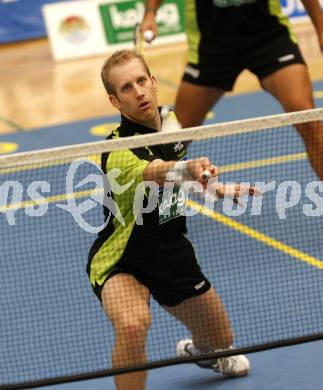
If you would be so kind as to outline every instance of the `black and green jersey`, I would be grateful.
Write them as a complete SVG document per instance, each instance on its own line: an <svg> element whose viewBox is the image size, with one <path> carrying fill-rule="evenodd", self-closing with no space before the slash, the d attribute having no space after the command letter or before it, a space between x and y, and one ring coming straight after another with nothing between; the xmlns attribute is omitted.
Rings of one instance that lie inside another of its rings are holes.
<svg viewBox="0 0 323 390"><path fill-rule="evenodd" d="M213 53L212 48L217 47L215 54L225 54L232 49L236 50L236 55L239 56L239 47L244 51L252 48L259 43L259 45L271 40L284 31L288 34L293 42L296 43L296 39L291 30L290 24L287 17L283 14L281 9L280 0L186 0L186 30L189 46L189 62L194 64L203 62L203 57L208 58L212 57Z"/></svg>
<svg viewBox="0 0 323 390"><path fill-rule="evenodd" d="M154 195L158 198L157 206L149 213L142 213L142 223L137 223L134 211L134 202L135 196L142 195L143 200L143 208L147 206L148 196L142 183L144 170L149 163L155 159L161 159L165 161L182 160L186 158L186 151L183 142L159 145L111 152L102 154L101 165L107 179L106 188L116 207L113 214L108 208L104 206L104 216L107 223L105 228L100 232L90 251L87 270L92 284L101 286L119 261L126 255L135 261L141 257L144 253L157 249L162 236L163 241L172 240L186 232L186 221L180 208L185 206L185 197L176 190L168 192L160 188L159 193ZM121 125L107 139L113 139L141 134L154 133L156 130L135 123L122 116ZM117 185L111 183L111 176Z"/></svg>

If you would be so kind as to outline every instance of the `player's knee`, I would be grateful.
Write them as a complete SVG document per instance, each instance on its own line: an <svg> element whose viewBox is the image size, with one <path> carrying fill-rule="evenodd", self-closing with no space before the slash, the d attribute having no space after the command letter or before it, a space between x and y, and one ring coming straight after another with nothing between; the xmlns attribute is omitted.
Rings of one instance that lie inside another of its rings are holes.
<svg viewBox="0 0 323 390"><path fill-rule="evenodd" d="M195 114L189 115L191 114L183 114L185 115L180 114L176 116L178 120L181 125L182 128L196 127L202 125L203 121L204 121L205 117L204 115Z"/></svg>
<svg viewBox="0 0 323 390"><path fill-rule="evenodd" d="M138 316L135 318L125 318L121 321L117 322L119 323L114 325L117 329L117 333L123 337L130 342L132 340L136 340L140 338L145 337L149 329L151 323L151 319L149 314L144 315Z"/></svg>
<svg viewBox="0 0 323 390"><path fill-rule="evenodd" d="M314 107L314 103L312 95L306 96L302 94L299 95L301 96L297 95L292 97L287 104L285 104L287 111L291 112L298 111L313 109Z"/></svg>

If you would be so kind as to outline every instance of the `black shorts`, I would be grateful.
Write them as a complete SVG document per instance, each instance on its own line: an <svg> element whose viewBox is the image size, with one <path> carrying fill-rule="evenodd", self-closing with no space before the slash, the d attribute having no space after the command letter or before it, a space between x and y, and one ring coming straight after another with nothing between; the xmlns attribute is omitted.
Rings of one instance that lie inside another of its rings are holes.
<svg viewBox="0 0 323 390"><path fill-rule="evenodd" d="M126 251L121 259L112 270L104 282L101 286L95 285L94 292L101 301L101 293L105 282L116 274L123 273L127 273L132 275L142 284L147 287L153 297L160 305L175 306L187 299L201 294L210 289L210 282L203 274L197 261L193 247L190 241L185 236L181 235L172 239L160 238L157 245L150 246L150 250L140 250L140 257L138 254L138 248L136 252L130 250Z"/></svg>
<svg viewBox="0 0 323 390"><path fill-rule="evenodd" d="M287 31L282 31L275 35L269 39L263 40L258 35L257 39L250 40L246 40L245 44L237 47L234 45L222 44L219 42L201 42L199 53L199 64L188 63L184 71L183 80L196 85L220 88L225 91L231 91L238 76L243 70L247 69L256 75L260 81L276 71L292 64L305 64L304 60L297 44L292 41Z"/></svg>

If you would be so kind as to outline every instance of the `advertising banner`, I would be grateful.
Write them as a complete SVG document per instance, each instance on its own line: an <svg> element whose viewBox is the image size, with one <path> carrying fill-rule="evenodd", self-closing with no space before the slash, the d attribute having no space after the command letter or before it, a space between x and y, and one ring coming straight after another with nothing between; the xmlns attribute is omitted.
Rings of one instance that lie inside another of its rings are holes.
<svg viewBox="0 0 323 390"><path fill-rule="evenodd" d="M283 12L289 17L292 22L302 22L308 20L308 16L306 12L303 4L301 0L280 0ZM323 0L319 0L320 6L321 4L321 8L323 11Z"/></svg>
<svg viewBox="0 0 323 390"><path fill-rule="evenodd" d="M101 54L125 47L132 47L134 26L141 21L144 13L144 0L128 0L124 1L112 0L94 0L88 1L84 0L42 6L54 60L63 60ZM159 36L153 43L154 47L164 43L181 42L185 41L184 27L185 23L184 16L184 0L164 0L157 13L156 18Z"/></svg>

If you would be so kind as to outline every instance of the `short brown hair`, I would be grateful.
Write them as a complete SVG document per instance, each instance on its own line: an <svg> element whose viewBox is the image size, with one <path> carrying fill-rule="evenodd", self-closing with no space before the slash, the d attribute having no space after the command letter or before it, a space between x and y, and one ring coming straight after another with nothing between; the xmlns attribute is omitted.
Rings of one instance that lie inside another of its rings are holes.
<svg viewBox="0 0 323 390"><path fill-rule="evenodd" d="M139 62L141 62L147 74L151 76L149 68L142 55L139 54L132 50L124 49L126 50L121 50L117 51L110 57L106 60L102 68L101 73L101 78L105 88L108 94L116 94L115 88L113 84L109 78L110 72L113 67L127 62L132 59L138 59Z"/></svg>

